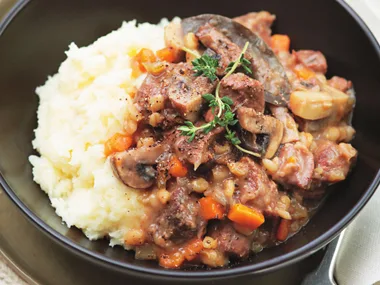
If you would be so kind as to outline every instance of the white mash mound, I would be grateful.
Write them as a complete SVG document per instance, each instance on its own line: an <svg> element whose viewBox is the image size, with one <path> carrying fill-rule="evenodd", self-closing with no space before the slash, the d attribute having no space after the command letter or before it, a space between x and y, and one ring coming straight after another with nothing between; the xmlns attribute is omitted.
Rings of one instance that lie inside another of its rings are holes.
<svg viewBox="0 0 380 285"><path fill-rule="evenodd" d="M45 85L37 88L36 92L40 99L38 111L38 127L35 131L33 146L42 156L30 156L30 161L33 166L34 179L48 195L57 213L69 227L75 226L83 230L89 239L97 239L109 235L110 245L123 244L126 233L131 229L139 229L145 214L143 205L139 200L139 191L127 187L114 176L110 163L104 155L104 142L117 132L122 132L124 127L128 128L128 115L134 110L130 93L135 87L139 87L145 75L140 76L137 80L131 77L130 57L143 47L155 51L164 47L164 26L168 21L163 20L157 25L146 23L136 25L136 21L123 23L122 27L99 39L89 46L78 48L73 42L66 53L68 58L60 65L58 73L48 79ZM131 128L137 124L131 121Z"/></svg>

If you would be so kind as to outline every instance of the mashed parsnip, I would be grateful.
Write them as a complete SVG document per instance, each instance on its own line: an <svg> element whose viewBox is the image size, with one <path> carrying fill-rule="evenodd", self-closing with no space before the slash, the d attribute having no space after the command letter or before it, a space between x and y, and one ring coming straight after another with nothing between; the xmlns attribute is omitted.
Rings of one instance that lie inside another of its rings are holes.
<svg viewBox="0 0 380 285"><path fill-rule="evenodd" d="M40 100L38 111L38 127L35 131L33 146L41 156L30 156L30 161L33 166L34 179L48 195L57 213L69 227L75 226L83 230L89 239L97 239L109 235L110 245L123 244L125 236L130 229L138 229L145 216L145 208L139 200L140 192L126 186L114 176L110 163L104 155L104 142L114 134L129 128L134 129L136 124L132 119L134 110L130 93L140 85L145 75L135 79L131 77L130 57L143 47L155 51L164 47L164 25L168 23L164 19L158 26L145 23L137 25L135 21L124 23L121 28L99 39L89 46L78 48L73 42L66 53L68 57L61 65L57 74L48 78L47 82L36 90Z"/></svg>

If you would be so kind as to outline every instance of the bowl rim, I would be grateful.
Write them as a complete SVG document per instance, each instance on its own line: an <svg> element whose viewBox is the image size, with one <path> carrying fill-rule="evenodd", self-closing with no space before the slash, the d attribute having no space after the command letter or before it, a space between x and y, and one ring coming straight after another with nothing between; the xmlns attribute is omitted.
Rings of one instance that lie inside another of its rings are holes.
<svg viewBox="0 0 380 285"><path fill-rule="evenodd" d="M140 265L136 265L116 260L88 249L72 241L52 228L30 210L13 191L6 181L0 171L0 184L8 196L31 222L35 226L55 241L63 245L72 252L92 262L98 263L115 270L124 272L126 270L137 275L151 276L157 278L162 278L193 279L219 279L229 277L235 277L248 274L256 275L269 273L278 270L295 263L307 257L332 241L353 219L365 205L374 193L380 183L380 170L378 170L370 185L351 210L332 227L320 236L303 246L295 250L263 262L245 265L241 267L223 268L218 270L202 271L197 271L158 269L148 268ZM343 0L336 0L341 7L347 11L360 27L372 44L380 61L380 46L372 32L356 12ZM19 0L0 21L0 37L7 27L14 18L31 0Z"/></svg>

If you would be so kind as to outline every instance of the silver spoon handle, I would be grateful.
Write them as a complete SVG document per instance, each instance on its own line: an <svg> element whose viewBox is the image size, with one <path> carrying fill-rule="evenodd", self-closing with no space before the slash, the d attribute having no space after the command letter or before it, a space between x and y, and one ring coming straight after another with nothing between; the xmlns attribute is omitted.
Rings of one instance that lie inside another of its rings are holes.
<svg viewBox="0 0 380 285"><path fill-rule="evenodd" d="M334 267L338 251L342 242L345 230L340 235L340 236L334 239L328 246L325 254L320 264L317 269L307 275L303 281L301 285L337 285L337 284L334 278Z"/></svg>

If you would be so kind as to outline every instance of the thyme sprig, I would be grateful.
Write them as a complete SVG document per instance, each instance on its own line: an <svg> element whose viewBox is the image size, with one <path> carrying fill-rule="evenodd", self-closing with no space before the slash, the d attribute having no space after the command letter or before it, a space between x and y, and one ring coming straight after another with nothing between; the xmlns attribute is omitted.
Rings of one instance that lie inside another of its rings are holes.
<svg viewBox="0 0 380 285"><path fill-rule="evenodd" d="M219 62L217 58L207 55L202 55L201 57L197 58L192 61L193 67L194 72L195 70L195 75L198 76L202 75L209 78L211 82L212 81L215 81L217 79L216 70L219 66Z"/></svg>
<svg viewBox="0 0 380 285"><path fill-rule="evenodd" d="M252 71L250 67L251 63L249 60L244 57L244 54L240 55L240 56L238 61L240 65L243 69L244 73L248 74L246 75L251 75L252 73ZM230 62L226 69L226 72L228 72L232 69L233 65L237 62Z"/></svg>
<svg viewBox="0 0 380 285"><path fill-rule="evenodd" d="M205 94L201 97L208 102L208 106L212 109L214 116L213 120L200 126L195 126L192 122L188 121L184 122L184 125L178 128L184 136L189 136L189 143L194 139L199 131L203 131L203 133L207 134L217 126L225 127L226 133L225 138L241 151L260 158L260 155L245 149L240 146L241 142L235 131L233 131L229 128L239 123L232 108L234 101L229 97L220 97L219 93L220 89L220 82L219 80L215 91L215 95L211 94ZM218 59L207 55L197 56L196 52L184 48L185 51L190 53L198 58L192 61L194 71L196 76L204 76L208 78L212 81L216 80L217 78L216 72L219 65ZM252 70L250 68L251 62L244 57L246 51L250 42L246 42L238 59L228 65L225 71L226 73L222 80L234 73L240 65L243 69L246 74L252 74ZM214 113L217 109L217 114Z"/></svg>

